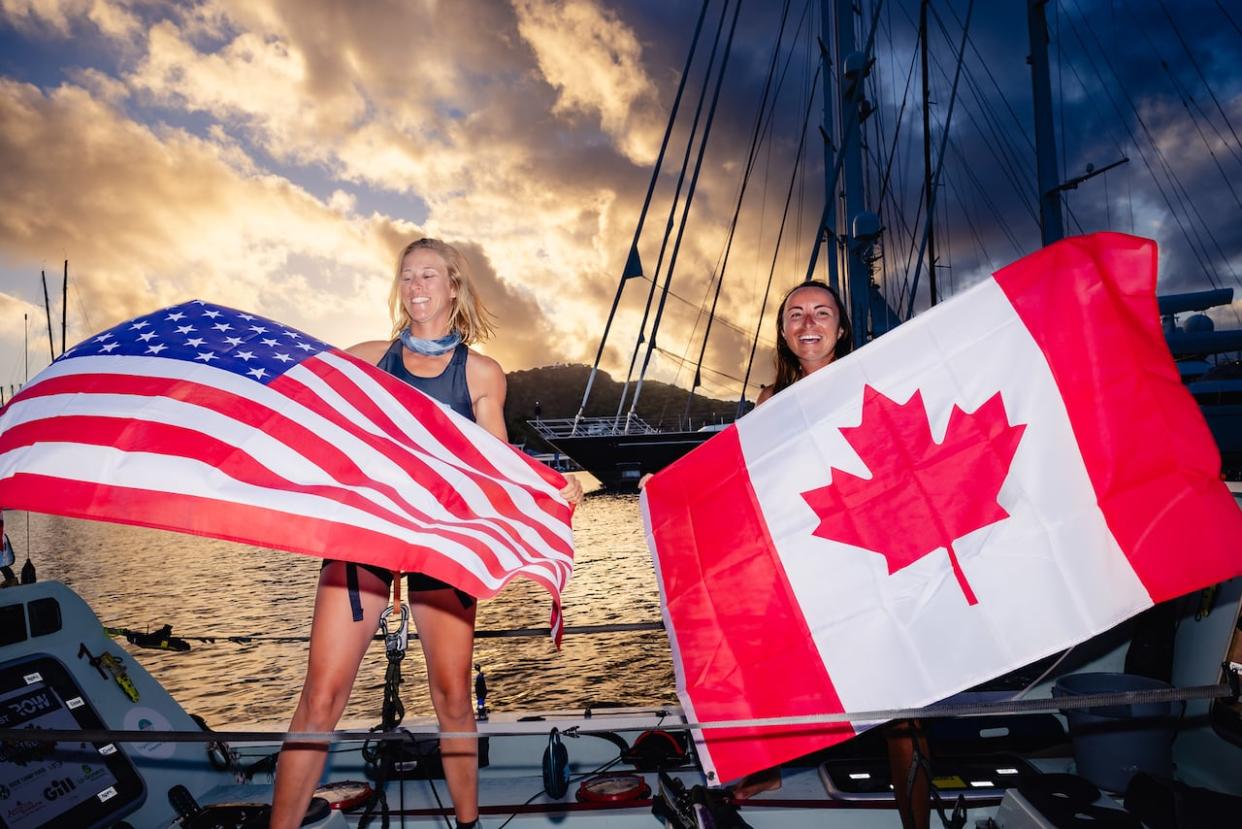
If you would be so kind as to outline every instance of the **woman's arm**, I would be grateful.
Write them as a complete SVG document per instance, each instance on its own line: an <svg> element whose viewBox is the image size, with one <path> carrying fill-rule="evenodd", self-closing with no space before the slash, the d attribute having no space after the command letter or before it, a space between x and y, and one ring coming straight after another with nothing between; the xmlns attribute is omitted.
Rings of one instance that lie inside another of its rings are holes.
<svg viewBox="0 0 1242 829"><path fill-rule="evenodd" d="M504 417L504 406L507 384L504 372L497 361L487 356L470 351L466 362L466 377L476 422L502 441L508 442L507 429Z"/></svg>
<svg viewBox="0 0 1242 829"><path fill-rule="evenodd" d="M498 438L507 442L507 428L504 417L504 404L507 387L505 375L498 362L491 358L471 351L466 364L467 385L470 392L476 422ZM567 484L560 492L561 497L573 505L581 501L582 489L580 482L572 476L566 476Z"/></svg>
<svg viewBox="0 0 1242 829"><path fill-rule="evenodd" d="M368 341L356 344L346 349L346 352L373 365L377 364L383 356L392 341Z"/></svg>

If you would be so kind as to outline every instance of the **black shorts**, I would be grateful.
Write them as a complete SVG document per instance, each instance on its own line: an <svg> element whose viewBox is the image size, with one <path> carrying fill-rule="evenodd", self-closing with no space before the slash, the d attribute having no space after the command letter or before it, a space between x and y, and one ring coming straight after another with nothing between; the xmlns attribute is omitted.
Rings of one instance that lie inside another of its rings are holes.
<svg viewBox="0 0 1242 829"><path fill-rule="evenodd" d="M420 572L406 572L407 589L409 593L453 588L463 607L467 609L475 604L476 599L464 591L456 588L440 580ZM393 571L375 565L347 562L341 562L350 567L355 567L364 569L383 581L387 588L391 588L393 577ZM321 569L333 561L324 559ZM351 584L356 584L356 577L350 580Z"/></svg>

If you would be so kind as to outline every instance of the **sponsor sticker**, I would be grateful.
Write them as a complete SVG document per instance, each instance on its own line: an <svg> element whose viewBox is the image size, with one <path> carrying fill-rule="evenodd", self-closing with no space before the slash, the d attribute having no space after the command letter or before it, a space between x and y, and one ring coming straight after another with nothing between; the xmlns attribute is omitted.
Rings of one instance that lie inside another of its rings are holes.
<svg viewBox="0 0 1242 829"><path fill-rule="evenodd" d="M154 708L140 706L128 709L123 720L123 729L133 731L173 731L173 727L168 718ZM129 744L130 751L152 759L169 759L176 753L177 747L175 743L153 741L151 742L134 742Z"/></svg>

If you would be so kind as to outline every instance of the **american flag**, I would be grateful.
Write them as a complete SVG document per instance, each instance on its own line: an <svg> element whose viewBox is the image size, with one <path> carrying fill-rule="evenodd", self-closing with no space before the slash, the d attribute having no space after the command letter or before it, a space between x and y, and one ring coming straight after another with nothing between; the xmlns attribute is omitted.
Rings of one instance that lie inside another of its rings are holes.
<svg viewBox="0 0 1242 829"><path fill-rule="evenodd" d="M0 412L0 503L7 508L153 527L427 574L480 598L492 597L517 575L531 579L552 593L552 635L560 641L560 595L572 572L571 507L557 495L565 479L398 379L314 338L269 319L194 300L124 322L70 349L26 386Z"/></svg>

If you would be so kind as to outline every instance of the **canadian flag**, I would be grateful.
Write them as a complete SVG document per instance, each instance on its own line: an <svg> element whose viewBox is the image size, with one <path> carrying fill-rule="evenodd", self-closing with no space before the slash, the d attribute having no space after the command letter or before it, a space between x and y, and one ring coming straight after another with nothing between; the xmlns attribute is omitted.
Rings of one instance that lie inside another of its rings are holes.
<svg viewBox="0 0 1242 829"><path fill-rule="evenodd" d="M789 388L649 481L642 499L645 526L660 585L681 702L694 722L716 722L911 707L929 704L1090 637L1155 603L1242 574L1242 512L1219 477L1220 458L1196 404L1183 387L1162 336L1155 296L1157 246L1148 240L1113 233L1066 240L1037 252ZM725 782L854 736L855 725L706 729L695 736L710 781Z"/></svg>

